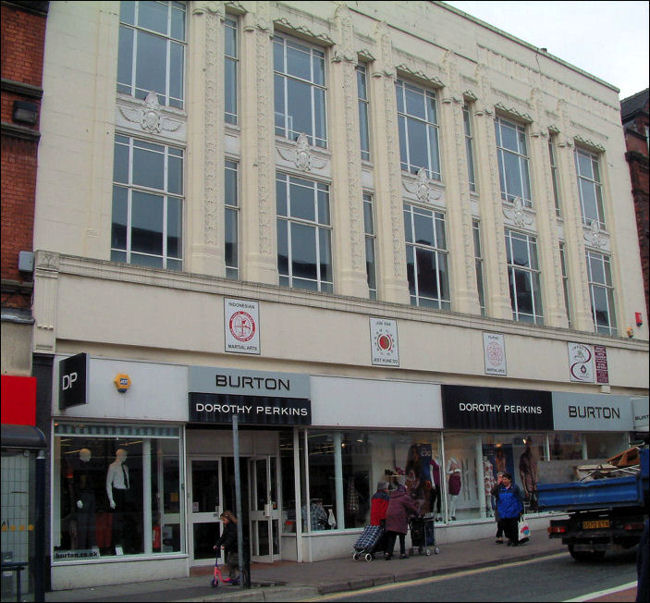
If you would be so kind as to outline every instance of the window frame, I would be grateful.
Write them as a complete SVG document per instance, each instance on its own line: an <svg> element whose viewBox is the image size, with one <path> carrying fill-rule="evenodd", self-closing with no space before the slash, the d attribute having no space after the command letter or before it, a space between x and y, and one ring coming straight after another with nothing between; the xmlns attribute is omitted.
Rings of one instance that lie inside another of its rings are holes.
<svg viewBox="0 0 650 603"><path fill-rule="evenodd" d="M187 34L188 30L187 7L185 3L174 1L167 1L167 32L163 33L140 25L140 8L143 3L138 1L125 3L133 7L133 23L127 21L128 16L123 9L125 2L120 2L118 54L118 64L116 88L118 92L142 100L152 91L157 94L158 102L163 106L184 110L186 94ZM144 34L165 40L165 90L151 90L138 87L138 51L140 34ZM124 63L130 63L129 72L129 82L120 82L120 72L123 58L129 57L121 57L123 44L129 41L121 35L127 30L131 32L130 49L130 60ZM174 36L172 22L173 9L183 10L183 39ZM172 44L176 44L180 47L182 64L178 74L172 73ZM172 95L170 90L175 74L182 80L177 84L180 88L180 97ZM159 6L165 2L155 2Z"/></svg>
<svg viewBox="0 0 650 603"><path fill-rule="evenodd" d="M569 293L569 285L568 268L566 258L566 243L560 240L559 247L562 280L564 297L566 314L567 314L568 328L572 328L572 308Z"/></svg>
<svg viewBox="0 0 650 603"><path fill-rule="evenodd" d="M224 20L224 35L225 39L224 48L224 87L225 91L224 106L224 119L227 124L238 125L239 109L239 74L240 70L239 45L239 24L238 20L235 16L228 14ZM228 92L229 88L228 81L228 67L229 63L233 65L234 75L234 81L231 87L234 88L234 112L228 112ZM228 55L227 33L229 29L233 31L234 39L233 43L235 55Z"/></svg>
<svg viewBox="0 0 650 603"><path fill-rule="evenodd" d="M374 227L376 219L374 209L374 199L372 194L364 191L363 194L364 220L365 250L367 280L369 292L369 298L373 300L377 300L377 273L376 235ZM369 260L369 251L371 251L372 257L372 261Z"/></svg>
<svg viewBox="0 0 650 603"><path fill-rule="evenodd" d="M326 55L325 50L282 33L276 33L273 37L273 58L275 135L293 141L297 140L299 134L305 134L310 145L322 148L328 148L327 97L327 91L328 75L326 65ZM289 102L288 85L290 81L307 84L309 88L310 104L310 132L305 132L294 130L288 106ZM310 79L305 79L288 72L288 65L287 52L289 48L302 52L308 51L310 59ZM316 82L314 76L314 60L322 61L323 84ZM278 89L278 77L282 80L282 90L283 104L282 111L278 111L277 103ZM276 63L276 44L281 43L282 51L282 71L278 70ZM316 95L319 90L322 94L322 116L318 115ZM317 125L318 121L322 121L322 136L317 136ZM283 124L278 126L278 117L282 118Z"/></svg>
<svg viewBox="0 0 650 603"><path fill-rule="evenodd" d="M500 182L501 199L508 203L514 203L517 198L521 199L524 206L529 208L533 207L530 171L530 157L528 147L528 138L525 126L498 115L495 119L495 130ZM504 158L505 153L515 158L517 163L517 170L516 174L522 194L516 195L509 192L508 187L507 162ZM503 127L508 127L516 131L516 150L503 146Z"/></svg>
<svg viewBox="0 0 650 603"><path fill-rule="evenodd" d="M438 181L442 181L442 169L440 147L440 129L438 117L439 111L436 91L418 86L405 80L397 78L395 84L400 150L400 161L401 169L412 174L416 174L424 167L429 178ZM409 134L409 123L420 123L425 125L426 139L426 150L427 165L416 165L410 160L414 149L411 144L411 138ZM407 91L422 95L424 99L424 118L408 112ZM432 109L433 116L429 115Z"/></svg>
<svg viewBox="0 0 650 603"><path fill-rule="evenodd" d="M467 163L468 181L470 192L477 193L477 188L475 162L473 125L472 121L473 115L471 103L465 101L462 108L463 114L465 145Z"/></svg>
<svg viewBox="0 0 650 603"><path fill-rule="evenodd" d="M510 229L505 229L506 256L513 320L539 325L544 325L541 283L541 272L537 252L537 238L530 234ZM519 289L517 285L517 275L525 277L530 288L530 301L533 313L522 312L519 307ZM514 239L526 245L527 264L518 264L514 263L513 243Z"/></svg>
<svg viewBox="0 0 650 603"><path fill-rule="evenodd" d="M472 227L474 247L474 253L476 277L477 289L480 311L482 316L487 316L487 310L485 302L485 285L483 265L484 265L484 259L482 255L482 248L481 235L480 220L476 219L472 219Z"/></svg>
<svg viewBox="0 0 650 603"><path fill-rule="evenodd" d="M185 150L179 147L150 141L129 135L116 133L114 143L114 151L116 155L120 147L127 148L126 164L128 173L126 182L120 181L116 178L116 172L119 168L117 160L114 165L111 229L111 261L121 261L132 265L159 268L178 271L183 269L183 254L185 213ZM139 250L133 251L133 193L162 197L162 254L149 253ZM137 151L160 153L163 157L163 177L164 184L162 189L134 182L134 153ZM116 196L118 188L126 190L126 202L125 249L115 246L115 221L116 203L120 202ZM176 199L180 206L178 231L178 257L169 255L170 199ZM180 193L170 192L169 187L170 166L169 162L170 157L180 158ZM133 261L134 256L140 258L159 258L163 266L157 266L141 262ZM158 147L164 150L161 153L151 147ZM124 260L117 256L124 253ZM170 148L176 152L170 155Z"/></svg>
<svg viewBox="0 0 650 603"><path fill-rule="evenodd" d="M588 281L590 296L592 318L594 322L594 328L597 333L613 336L617 334L616 308L615 304L611 262L611 256L590 249L586 249L586 257ZM595 303L597 291L604 291L607 308L607 323L598 323L598 309ZM591 261L599 262L605 281L601 282L594 279L594 266Z"/></svg>
<svg viewBox="0 0 650 603"><path fill-rule="evenodd" d="M449 269L449 253L447 247L446 216L442 211L421 207L408 202L403 202L403 209L405 228L405 235L407 275L411 305L421 307L430 307L440 310L451 310L451 299ZM418 251L431 254L435 263L433 274L437 296L431 297L420 294L420 273L416 266L418 258ZM417 216L431 219L433 239L433 245L418 242L413 240L417 230L415 222ZM444 241L439 241L441 231ZM437 230L441 227L442 231Z"/></svg>
<svg viewBox="0 0 650 603"><path fill-rule="evenodd" d="M561 197L561 192L559 172L559 168L557 162L556 152L557 142L557 136L551 133L549 134L548 145L550 166L556 216L561 217L562 213L561 208L562 204Z"/></svg>
<svg viewBox="0 0 650 603"><path fill-rule="evenodd" d="M606 226L601 164L600 160L601 156L581 147L576 146L574 153L574 157L577 177L582 220L584 225L591 226L594 220L602 230L606 230ZM595 217L588 216L585 207L586 201L583 194L583 184L590 185L593 189L595 200L593 207ZM591 176L583 175L579 158L580 155L587 157L590 161L592 172Z"/></svg>
<svg viewBox="0 0 650 603"><path fill-rule="evenodd" d="M357 89L359 122L360 148L361 159L367 161L371 161L371 135L369 117L369 103L367 69L367 65L363 63L358 63L355 69L357 76ZM365 95L361 92L360 79L363 79L363 88Z"/></svg>
<svg viewBox="0 0 650 603"><path fill-rule="evenodd" d="M283 200L277 192L277 208L276 215L278 246L278 270L280 286L299 289L329 293L333 293L333 273L332 230L330 204L330 185L320 181L305 178L278 171L276 175L276 191L281 181L284 185L287 195ZM310 228L314 230L314 250L316 273L315 279L294 275L294 264L300 259L294 257L294 243L292 230L299 227ZM312 220L292 214L294 210L291 189L292 185L313 190L314 216ZM280 237L286 236L287 266L286 273L282 270L280 258ZM323 278L323 252L328 254L325 265L329 267L330 279ZM326 195L326 208L322 208L319 193ZM320 215L326 210L326 221L320 222ZM308 283L314 283L316 287L300 286ZM311 183L310 188L303 183ZM284 204L286 211L281 211ZM327 247L324 251L323 244Z"/></svg>
<svg viewBox="0 0 650 603"><path fill-rule="evenodd" d="M225 217L224 260L226 271L226 277L235 280L239 280L239 273L240 269L239 258L239 244L240 240L239 231L240 218L239 189L239 165L237 161L225 157L224 167L225 173L224 197ZM236 261L229 263L228 245L230 220L229 216L233 217L234 225L233 241L234 249L232 255ZM228 176L229 171L234 173L235 182L234 187L234 191L229 191L228 186L229 181ZM234 202L231 202L231 195L234 196Z"/></svg>

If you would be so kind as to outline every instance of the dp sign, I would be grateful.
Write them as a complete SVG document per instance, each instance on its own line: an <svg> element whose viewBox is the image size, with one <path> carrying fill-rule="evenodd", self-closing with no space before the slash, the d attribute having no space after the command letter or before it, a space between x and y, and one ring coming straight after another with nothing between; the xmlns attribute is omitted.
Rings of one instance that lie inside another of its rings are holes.
<svg viewBox="0 0 650 603"><path fill-rule="evenodd" d="M59 408L63 409L73 406L87 403L87 397L88 355L85 353L81 353L74 356L61 360L59 364Z"/></svg>

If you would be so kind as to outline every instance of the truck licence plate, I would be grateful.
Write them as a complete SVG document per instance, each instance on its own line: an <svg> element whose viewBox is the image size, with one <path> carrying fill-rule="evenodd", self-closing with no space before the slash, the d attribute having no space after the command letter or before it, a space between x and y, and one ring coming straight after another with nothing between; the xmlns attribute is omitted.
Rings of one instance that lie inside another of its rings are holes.
<svg viewBox="0 0 650 603"><path fill-rule="evenodd" d="M593 520L591 521L583 521L582 524L583 529L588 529L609 528L610 526L610 520Z"/></svg>

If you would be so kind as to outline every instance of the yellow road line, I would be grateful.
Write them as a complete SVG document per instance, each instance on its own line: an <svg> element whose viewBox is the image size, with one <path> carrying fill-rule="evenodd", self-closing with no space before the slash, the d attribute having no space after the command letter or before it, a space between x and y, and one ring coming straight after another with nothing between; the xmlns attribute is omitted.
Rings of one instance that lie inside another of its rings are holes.
<svg viewBox="0 0 650 603"><path fill-rule="evenodd" d="M407 586L415 586L425 584L434 583L450 579L474 575L487 572L491 572L497 569L508 567L517 567L552 559L563 557L568 553L564 552L522 561L517 561L470 570L464 570L438 576L434 576L399 582L393 582L386 584L360 589L349 590L342 593L334 593L313 598L302 600L306 603L316 601L328 601L340 599L352 596L391 590Z"/></svg>

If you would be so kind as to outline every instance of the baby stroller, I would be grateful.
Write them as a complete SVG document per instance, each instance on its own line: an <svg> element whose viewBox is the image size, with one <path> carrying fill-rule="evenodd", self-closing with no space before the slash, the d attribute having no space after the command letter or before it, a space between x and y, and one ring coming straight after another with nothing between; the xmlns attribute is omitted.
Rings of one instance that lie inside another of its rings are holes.
<svg viewBox="0 0 650 603"><path fill-rule="evenodd" d="M367 562L373 561L375 553L385 550L385 532L383 526L366 526L354 546L353 560L358 560L363 557Z"/></svg>
<svg viewBox="0 0 650 603"><path fill-rule="evenodd" d="M409 521L412 542L411 555L417 547L419 554L431 555L431 551L428 547L433 545L433 550L436 555L439 554L440 550L435 541L434 520L434 516L428 517L414 517Z"/></svg>

